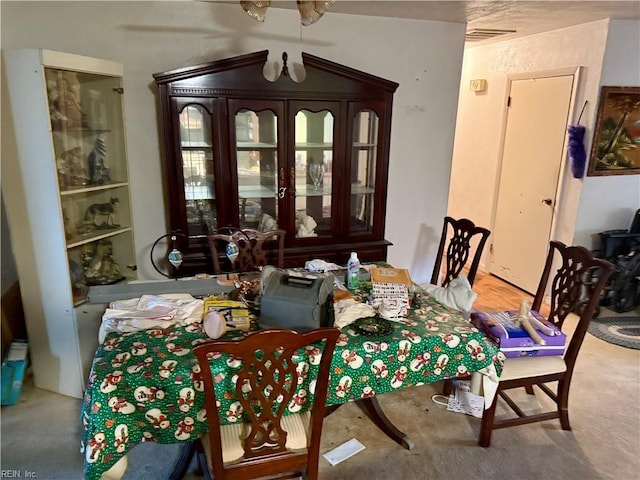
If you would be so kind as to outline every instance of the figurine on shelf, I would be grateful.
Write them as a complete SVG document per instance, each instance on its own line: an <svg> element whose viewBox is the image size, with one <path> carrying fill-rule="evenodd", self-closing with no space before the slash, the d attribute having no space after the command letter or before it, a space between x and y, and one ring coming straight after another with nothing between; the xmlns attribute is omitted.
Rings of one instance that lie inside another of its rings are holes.
<svg viewBox="0 0 640 480"><path fill-rule="evenodd" d="M83 186L87 185L89 182L89 178L87 174L82 156L82 152L80 147L75 147L63 152L57 159L57 166L58 178L61 188Z"/></svg>
<svg viewBox="0 0 640 480"><path fill-rule="evenodd" d="M72 292L74 300L83 298L87 296L88 290L86 283L85 273L84 273L83 269L78 266L77 263L70 259L68 260L70 275L70 279L72 288Z"/></svg>
<svg viewBox="0 0 640 480"><path fill-rule="evenodd" d="M313 191L320 191L323 189L321 188L324 172L324 165L321 163L311 163L309 166L309 175L312 182Z"/></svg>
<svg viewBox="0 0 640 480"><path fill-rule="evenodd" d="M86 208L84 220L85 225L90 225L94 228L116 228L120 226L117 220L117 212L119 208L119 199L116 197L112 197L108 203L95 203Z"/></svg>
<svg viewBox="0 0 640 480"><path fill-rule="evenodd" d="M68 243L74 236L74 232L73 228L70 223L67 213L66 209L62 206L63 223L65 235L65 239Z"/></svg>
<svg viewBox="0 0 640 480"><path fill-rule="evenodd" d="M296 213L297 237L316 237L317 233L315 231L316 226L317 228L317 223L313 217L306 214L306 211L299 211Z"/></svg>
<svg viewBox="0 0 640 480"><path fill-rule="evenodd" d="M110 180L109 174L109 170L105 163L106 151L107 153L106 145L101 135L96 138L94 146L87 159L89 171L89 176L91 184L96 185L103 185Z"/></svg>
<svg viewBox="0 0 640 480"><path fill-rule="evenodd" d="M278 228L275 218L267 213L263 213L260 221L258 226L258 230L262 232L266 232L274 230Z"/></svg>
<svg viewBox="0 0 640 480"><path fill-rule="evenodd" d="M86 244L82 249L80 253L81 263L83 270L86 271L90 268L91 263L94 253L94 249L91 244Z"/></svg>
<svg viewBox="0 0 640 480"><path fill-rule="evenodd" d="M82 110L80 103L80 83L75 72L55 72L56 78L54 79L48 78L47 82L51 123L53 130L61 130L65 128L88 128L86 115Z"/></svg>
<svg viewBox="0 0 640 480"><path fill-rule="evenodd" d="M88 285L103 285L115 283L123 279L120 267L113 258L112 242L108 239L104 239L95 243L93 251L90 259L85 256L88 252L83 252L83 259L82 261Z"/></svg>

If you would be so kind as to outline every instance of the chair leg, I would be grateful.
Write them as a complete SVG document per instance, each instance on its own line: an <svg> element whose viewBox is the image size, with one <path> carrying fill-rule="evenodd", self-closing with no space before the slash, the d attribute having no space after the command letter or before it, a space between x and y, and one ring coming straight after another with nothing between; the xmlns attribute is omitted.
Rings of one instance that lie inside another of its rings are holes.
<svg viewBox="0 0 640 480"><path fill-rule="evenodd" d="M199 477L205 476L205 470L208 470L208 466L206 464L206 459L203 446L199 438L194 443L194 452L196 456L196 469L194 474Z"/></svg>
<svg viewBox="0 0 640 480"><path fill-rule="evenodd" d="M568 398L569 392L570 380L565 379L558 382L557 398L558 410L561 425L562 429L567 430L571 430L568 413Z"/></svg>
<svg viewBox="0 0 640 480"><path fill-rule="evenodd" d="M318 480L318 468L317 461L315 467L311 464L308 469L303 473L305 473L302 478L306 480Z"/></svg>
<svg viewBox="0 0 640 480"><path fill-rule="evenodd" d="M534 395L533 385L526 385L525 388L526 393L530 395Z"/></svg>
<svg viewBox="0 0 640 480"><path fill-rule="evenodd" d="M443 395L447 397L448 397L452 394L453 390L453 381L450 379L446 379L444 380L443 381Z"/></svg>
<svg viewBox="0 0 640 480"><path fill-rule="evenodd" d="M484 410L483 415L481 421L481 425L478 444L482 447L489 447L491 439L494 418L497 405L498 393L501 390L497 390L491 406L489 408Z"/></svg>

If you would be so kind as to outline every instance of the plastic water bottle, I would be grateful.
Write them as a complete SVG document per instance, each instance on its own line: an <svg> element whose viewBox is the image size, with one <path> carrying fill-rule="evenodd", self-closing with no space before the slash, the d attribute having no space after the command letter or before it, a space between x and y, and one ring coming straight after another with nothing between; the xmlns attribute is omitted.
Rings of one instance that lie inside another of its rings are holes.
<svg viewBox="0 0 640 480"><path fill-rule="evenodd" d="M347 264L347 288L352 289L358 288L359 284L359 276L360 262L356 252L351 252L351 254Z"/></svg>

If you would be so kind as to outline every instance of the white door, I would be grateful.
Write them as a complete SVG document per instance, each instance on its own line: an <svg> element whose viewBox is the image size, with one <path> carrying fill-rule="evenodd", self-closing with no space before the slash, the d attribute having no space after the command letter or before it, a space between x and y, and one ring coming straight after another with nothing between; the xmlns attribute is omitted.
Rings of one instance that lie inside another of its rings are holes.
<svg viewBox="0 0 640 480"><path fill-rule="evenodd" d="M574 74L550 77L522 79L511 81L497 203L492 242L490 272L530 293L535 293L545 261L549 243L559 176L564 155L565 143L574 79Z"/></svg>

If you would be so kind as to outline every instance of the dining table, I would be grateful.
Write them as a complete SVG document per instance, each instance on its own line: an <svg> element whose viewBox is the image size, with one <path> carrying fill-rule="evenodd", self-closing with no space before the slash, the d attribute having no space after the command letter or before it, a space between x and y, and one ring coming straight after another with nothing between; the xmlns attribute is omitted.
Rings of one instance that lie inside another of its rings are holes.
<svg viewBox="0 0 640 480"><path fill-rule="evenodd" d="M97 480L137 445L147 441L168 444L192 442L207 431L203 384L198 363L191 349L209 339L200 321L189 324L122 332L108 332L95 353L82 404L81 417L83 428L81 443L86 479ZM428 294L414 295L407 316L390 320L391 330L372 335L355 327L353 323L343 327L333 355L326 404L329 411L347 402L356 401L377 425L388 435L406 448L412 448L413 442L386 417L376 400L380 395L447 379L465 378L478 372L488 384L497 382L505 358L496 345L470 323L461 312L447 307ZM310 405L313 397L308 382L313 378L317 363L303 357L314 353L306 351L300 354L300 376L296 393L288 408L290 412L302 411ZM218 381L216 387L224 422L235 422L241 414L231 381ZM231 380L236 364L230 359L218 358L212 362L215 377ZM356 299L366 302L371 288L371 282L361 282L360 287L351 292ZM225 339L241 338L251 332L231 331L224 335Z"/></svg>

